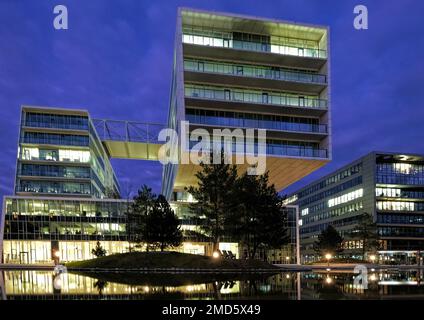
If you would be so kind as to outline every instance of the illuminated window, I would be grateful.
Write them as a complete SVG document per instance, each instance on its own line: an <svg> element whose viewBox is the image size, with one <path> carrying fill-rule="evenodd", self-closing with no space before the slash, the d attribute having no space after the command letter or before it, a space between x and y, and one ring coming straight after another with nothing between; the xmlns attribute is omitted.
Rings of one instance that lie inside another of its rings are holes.
<svg viewBox="0 0 424 320"><path fill-rule="evenodd" d="M377 204L377 209L379 210L394 211L414 211L415 209L415 203L411 202L401 201L378 201Z"/></svg>
<svg viewBox="0 0 424 320"><path fill-rule="evenodd" d="M396 172L405 174L409 174L411 172L412 166L411 164L403 163L394 163L393 166L393 171Z"/></svg>
<svg viewBox="0 0 424 320"><path fill-rule="evenodd" d="M23 147L22 152L22 159L25 160L38 160L39 158L39 152L38 148L35 148Z"/></svg>
<svg viewBox="0 0 424 320"><path fill-rule="evenodd" d="M59 161L79 162L83 162L86 163L90 161L90 152L86 150L70 150L60 149L59 152Z"/></svg>
<svg viewBox="0 0 424 320"><path fill-rule="evenodd" d="M356 190L328 200L328 207L331 207L348 202L354 200L363 196L363 190L362 188Z"/></svg>
<svg viewBox="0 0 424 320"><path fill-rule="evenodd" d="M302 216L305 216L309 214L309 208L306 208L302 210L301 213Z"/></svg>
<svg viewBox="0 0 424 320"><path fill-rule="evenodd" d="M401 195L401 189L393 188L376 188L376 196L393 197L400 197Z"/></svg>

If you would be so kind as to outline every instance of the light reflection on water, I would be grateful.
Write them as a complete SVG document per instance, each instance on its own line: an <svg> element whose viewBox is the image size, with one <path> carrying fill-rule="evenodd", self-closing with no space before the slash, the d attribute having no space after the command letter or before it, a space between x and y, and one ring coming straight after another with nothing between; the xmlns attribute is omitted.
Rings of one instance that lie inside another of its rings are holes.
<svg viewBox="0 0 424 320"><path fill-rule="evenodd" d="M159 275L162 279L161 283L142 283L135 285L117 283L115 274L112 281L106 281L104 277L98 279L94 276L88 276L70 273L65 273L57 275L51 271L41 271L16 270L12 271L0 271L0 299L14 300L19 299L126 299L250 299L405 299L424 299L424 284L422 271L382 272L372 272L367 275L367 288L361 283L354 282L357 275L350 273L282 273L260 279L256 279L217 281L202 283L190 283L189 277L185 276L183 283L176 285L174 280L167 285L166 275ZM142 279L149 279L149 275L144 275ZM173 274L174 279L180 277Z"/></svg>

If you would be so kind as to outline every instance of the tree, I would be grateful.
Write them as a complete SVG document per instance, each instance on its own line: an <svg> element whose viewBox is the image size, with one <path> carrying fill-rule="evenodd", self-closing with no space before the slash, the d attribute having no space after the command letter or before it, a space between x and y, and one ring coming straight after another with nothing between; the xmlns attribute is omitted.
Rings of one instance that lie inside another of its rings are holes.
<svg viewBox="0 0 424 320"><path fill-rule="evenodd" d="M199 216L204 214L205 218L201 226L202 231L212 238L214 246L214 251L218 249L220 238L225 234L225 219L234 208L234 201L233 192L237 176L237 172L236 165L225 164L225 155L221 151L221 160L219 164L207 164L203 162L199 163L201 168L195 175L198 182L198 187L191 186L185 189L198 201L190 205L190 210Z"/></svg>
<svg viewBox="0 0 424 320"><path fill-rule="evenodd" d="M106 256L107 252L101 245L99 241L97 241L96 247L93 249L92 249L91 253L98 258L99 257L101 257Z"/></svg>
<svg viewBox="0 0 424 320"><path fill-rule="evenodd" d="M349 234L350 238L360 240L362 244L362 258L365 259L365 253L369 251L378 250L380 245L377 224L373 220L373 216L365 212L361 215L358 223L354 230Z"/></svg>
<svg viewBox="0 0 424 320"><path fill-rule="evenodd" d="M152 189L145 185L144 185L138 190L138 194L133 198L134 202L133 202L127 215L128 222L127 223L127 234L130 240L140 245L142 242L146 242L146 221L148 216L153 209L157 197L153 192L152 194Z"/></svg>
<svg viewBox="0 0 424 320"><path fill-rule="evenodd" d="M337 231L331 224L326 229L322 231L320 235L318 236L318 240L314 243L314 247L315 251L319 253L323 256L327 253L339 253L343 251L342 245L343 239Z"/></svg>
<svg viewBox="0 0 424 320"><path fill-rule="evenodd" d="M161 251L168 247L175 247L180 245L182 241L182 233L180 229L180 221L163 195L159 195L155 201L151 211L146 218L144 239L149 243L152 244L156 247L159 247Z"/></svg>
<svg viewBox="0 0 424 320"><path fill-rule="evenodd" d="M268 185L268 172L260 176L244 174L236 180L234 197L237 202L237 210L232 211L228 216L226 226L228 226L227 231L231 236L236 238L242 244L247 247L248 257L251 259L255 257L256 253L259 248L279 248L288 242L287 216L287 212L282 209L282 199L275 189L274 185Z"/></svg>

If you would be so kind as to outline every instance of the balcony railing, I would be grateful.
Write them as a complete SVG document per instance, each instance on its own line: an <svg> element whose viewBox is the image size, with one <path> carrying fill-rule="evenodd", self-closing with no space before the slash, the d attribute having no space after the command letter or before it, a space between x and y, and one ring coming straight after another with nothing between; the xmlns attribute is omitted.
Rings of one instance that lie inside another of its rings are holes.
<svg viewBox="0 0 424 320"><path fill-rule="evenodd" d="M275 93L260 93L238 90L205 88L201 87L185 86L185 96L187 97L217 100L239 102L262 104L285 106L290 106L306 108L321 108L323 109L327 108L327 100L316 98L312 98L301 96L293 96Z"/></svg>
<svg viewBox="0 0 424 320"><path fill-rule="evenodd" d="M51 121L52 122L44 121L34 121L28 120L24 123L26 127L47 128L56 129L62 129L73 130L86 131L89 129L88 125L88 121L87 123L80 122L82 123L67 123Z"/></svg>
<svg viewBox="0 0 424 320"><path fill-rule="evenodd" d="M302 123L280 122L276 121L260 120L237 118L220 117L206 116L202 116L187 114L186 119L192 123L208 125L214 125L226 127L233 127L256 128L285 131L304 132L323 133L327 133L327 125L323 124L310 124Z"/></svg>
<svg viewBox="0 0 424 320"><path fill-rule="evenodd" d="M262 78L274 80L292 81L296 82L320 84L327 84L326 75L320 74L301 72L289 70L279 69L274 70L274 69L263 67L259 67L244 65L237 65L225 63L219 63L203 61L186 60L184 63L185 70L190 71L198 72L215 73L229 75L249 77Z"/></svg>
<svg viewBox="0 0 424 320"><path fill-rule="evenodd" d="M278 44L276 43L265 43L241 40L235 40L228 38L216 36L215 37L198 34L183 33L183 43L193 44L207 46L229 48L241 50L272 53L276 54L297 56L301 57L320 58L325 59L327 58L327 54L326 50L319 49L315 48L299 47Z"/></svg>
<svg viewBox="0 0 424 320"><path fill-rule="evenodd" d="M288 156L299 157L322 158L328 158L328 153L326 149L322 149L310 147L284 145L270 143L266 143L266 155ZM237 143L232 143L232 152L236 154L238 150L243 150L247 153L251 150L253 150L255 154L258 154L258 146L256 143L252 145L253 144L242 143L241 145ZM197 141L190 141L189 143L190 149L199 142ZM224 148L224 145L221 147Z"/></svg>

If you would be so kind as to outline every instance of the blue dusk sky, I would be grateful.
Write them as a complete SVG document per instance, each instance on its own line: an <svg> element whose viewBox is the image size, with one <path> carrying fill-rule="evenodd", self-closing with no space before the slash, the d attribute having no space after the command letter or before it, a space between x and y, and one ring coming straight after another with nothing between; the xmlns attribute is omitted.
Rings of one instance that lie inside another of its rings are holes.
<svg viewBox="0 0 424 320"><path fill-rule="evenodd" d="M88 109L93 118L103 118L165 123L168 111L176 14L179 6L235 13L331 26L331 60L333 144L333 161L288 189L293 190L373 150L424 153L424 90L419 88L424 82L424 44L422 14L424 10L424 2L408 0L337 1L333 0L254 0L184 1L160 0L149 1L133 0L26 0L0 0L0 144L2 152L0 159L0 195L13 194L17 149L19 113L21 104ZM156 191L160 191L162 167L158 162L126 160L112 160L124 194L146 183ZM67 5L69 15L69 30L59 32L53 28L53 7L59 4ZM369 29L360 31L353 28L353 7L358 4L365 4L369 11Z"/></svg>

